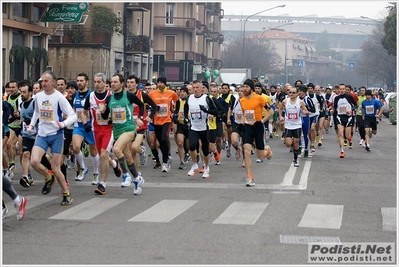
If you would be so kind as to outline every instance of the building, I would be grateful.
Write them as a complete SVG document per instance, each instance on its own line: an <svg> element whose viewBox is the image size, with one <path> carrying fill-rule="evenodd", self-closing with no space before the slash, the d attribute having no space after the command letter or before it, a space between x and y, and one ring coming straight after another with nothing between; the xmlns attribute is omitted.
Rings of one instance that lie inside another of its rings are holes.
<svg viewBox="0 0 399 267"><path fill-rule="evenodd" d="M109 77L116 73L122 74L126 77L132 74L140 78L143 82L154 80L159 76L164 76L171 82L179 83L187 80L204 79L203 72L207 69L216 69L221 66L220 53L220 44L224 41L221 32L221 20L223 13L220 3L160 3L144 3L102 2L98 3L90 3L87 10L79 21L74 22L42 21L51 5L50 3L3 3L3 70L13 69L13 72L3 72L3 80L8 80L12 78L37 80L42 72L47 69L53 70L58 77L63 77L69 80L74 80L79 72L86 72L90 78L96 73L101 72ZM16 63L10 64L6 59L10 58L10 52L15 45L31 49L37 47L49 52L47 60L32 63L28 54ZM55 14L60 14L64 8L70 12L78 5L83 3L63 4ZM108 23L110 17L116 18Z"/></svg>

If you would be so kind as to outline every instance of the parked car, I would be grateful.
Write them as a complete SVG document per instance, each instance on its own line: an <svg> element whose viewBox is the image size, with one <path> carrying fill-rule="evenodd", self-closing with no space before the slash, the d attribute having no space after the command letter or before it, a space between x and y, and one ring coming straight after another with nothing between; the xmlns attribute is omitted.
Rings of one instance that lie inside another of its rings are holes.
<svg viewBox="0 0 399 267"><path fill-rule="evenodd" d="M391 97L396 96L396 93L394 92L389 92L384 94L383 107L383 115L388 118L389 118L389 102Z"/></svg>
<svg viewBox="0 0 399 267"><path fill-rule="evenodd" d="M391 100L389 104L389 121L394 125L396 125L397 111L397 105L396 101L397 99L397 95L395 94L389 99Z"/></svg>

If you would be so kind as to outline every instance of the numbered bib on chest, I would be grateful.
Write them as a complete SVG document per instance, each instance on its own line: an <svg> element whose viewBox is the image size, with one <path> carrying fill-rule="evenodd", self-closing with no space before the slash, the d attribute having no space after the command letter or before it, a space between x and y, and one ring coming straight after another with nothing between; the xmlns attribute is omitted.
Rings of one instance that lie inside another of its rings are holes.
<svg viewBox="0 0 399 267"><path fill-rule="evenodd" d="M112 111L112 119L113 123L120 124L126 122L126 109L123 107L119 108L113 108Z"/></svg>
<svg viewBox="0 0 399 267"><path fill-rule="evenodd" d="M338 114L346 114L347 106L346 105L342 105L338 107Z"/></svg>
<svg viewBox="0 0 399 267"><path fill-rule="evenodd" d="M289 111L287 115L287 119L290 121L297 121L298 119L298 112L294 111Z"/></svg>
<svg viewBox="0 0 399 267"><path fill-rule="evenodd" d="M98 110L96 110L96 120L98 125L108 125L108 119L103 119L101 115L101 112Z"/></svg>
<svg viewBox="0 0 399 267"><path fill-rule="evenodd" d="M247 110L244 112L245 122L247 124L254 124L255 122L255 111L253 110Z"/></svg>
<svg viewBox="0 0 399 267"><path fill-rule="evenodd" d="M242 116L242 111L236 111L234 115L235 115L235 119L236 123L238 120L241 124Z"/></svg>
<svg viewBox="0 0 399 267"><path fill-rule="evenodd" d="M50 122L54 121L54 111L52 106L41 106L40 109L40 121L43 123L52 123Z"/></svg>
<svg viewBox="0 0 399 267"><path fill-rule="evenodd" d="M77 120L78 122L82 122L82 116L83 108L76 108Z"/></svg>
<svg viewBox="0 0 399 267"><path fill-rule="evenodd" d="M168 114L168 105L166 104L159 104L159 108L157 116L160 117L166 117Z"/></svg>
<svg viewBox="0 0 399 267"><path fill-rule="evenodd" d="M374 106L372 105L366 106L366 107L365 111L366 109L366 114L374 114Z"/></svg>
<svg viewBox="0 0 399 267"><path fill-rule="evenodd" d="M202 117L201 110L192 110L191 113L191 118L193 122L197 122L202 120Z"/></svg>

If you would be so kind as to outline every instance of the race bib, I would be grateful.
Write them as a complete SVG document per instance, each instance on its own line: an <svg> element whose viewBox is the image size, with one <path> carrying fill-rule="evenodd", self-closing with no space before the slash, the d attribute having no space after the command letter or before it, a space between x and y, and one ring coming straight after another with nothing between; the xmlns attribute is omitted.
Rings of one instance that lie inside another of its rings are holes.
<svg viewBox="0 0 399 267"><path fill-rule="evenodd" d="M292 121L297 121L298 119L298 112L288 112L287 116L287 120Z"/></svg>
<svg viewBox="0 0 399 267"><path fill-rule="evenodd" d="M366 111L366 114L374 114L374 105L369 105L371 106L366 106L366 110L365 108Z"/></svg>
<svg viewBox="0 0 399 267"><path fill-rule="evenodd" d="M191 111L191 118L193 122L197 122L202 120L202 117L201 110L195 110Z"/></svg>
<svg viewBox="0 0 399 267"><path fill-rule="evenodd" d="M77 120L78 122L82 122L82 116L83 108L76 108Z"/></svg>
<svg viewBox="0 0 399 267"><path fill-rule="evenodd" d="M168 105L166 104L159 104L159 108L157 116L160 117L166 117L168 114Z"/></svg>
<svg viewBox="0 0 399 267"><path fill-rule="evenodd" d="M238 120L241 124L242 116L242 111L237 111L239 112L235 112L234 116L235 114L235 119L236 123Z"/></svg>
<svg viewBox="0 0 399 267"><path fill-rule="evenodd" d="M126 122L126 112L125 107L121 107L123 108L113 108L112 111L112 122L116 124L121 124Z"/></svg>
<svg viewBox="0 0 399 267"><path fill-rule="evenodd" d="M108 119L103 119L101 115L101 113L98 109L98 111L96 111L96 120L98 125L108 125Z"/></svg>
<svg viewBox="0 0 399 267"><path fill-rule="evenodd" d="M338 109L338 114L346 114L346 112L347 106L345 105L341 105L343 106L339 106Z"/></svg>
<svg viewBox="0 0 399 267"><path fill-rule="evenodd" d="M247 124L254 124L255 122L255 114L254 110L247 110L244 112L245 122Z"/></svg>
<svg viewBox="0 0 399 267"><path fill-rule="evenodd" d="M39 118L42 123L52 123L53 120L54 122L54 111L52 106L41 106L40 109L40 118Z"/></svg>

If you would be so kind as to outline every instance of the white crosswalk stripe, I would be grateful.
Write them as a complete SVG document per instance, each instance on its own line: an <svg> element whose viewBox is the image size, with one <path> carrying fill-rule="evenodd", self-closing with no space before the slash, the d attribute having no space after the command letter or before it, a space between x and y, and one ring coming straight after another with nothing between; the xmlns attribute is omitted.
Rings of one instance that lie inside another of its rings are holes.
<svg viewBox="0 0 399 267"><path fill-rule="evenodd" d="M122 203L128 199L104 198L97 198L93 198L78 205L70 208L69 209L49 218L49 219L64 220L89 220L97 216L113 207L118 205Z"/></svg>
<svg viewBox="0 0 399 267"><path fill-rule="evenodd" d="M225 224L246 225L254 225L261 215L269 203L265 202L233 202L212 224Z"/></svg>
<svg viewBox="0 0 399 267"><path fill-rule="evenodd" d="M163 200L152 207L132 218L127 221L134 222L154 222L165 223L169 222L187 210L196 203L199 201L193 200Z"/></svg>
<svg viewBox="0 0 399 267"><path fill-rule="evenodd" d="M383 231L396 231L397 223L397 208L391 207L381 207L381 211L383 227Z"/></svg>
<svg viewBox="0 0 399 267"><path fill-rule="evenodd" d="M343 205L335 205L313 204L308 204L303 216L298 226L299 227L315 228L334 229L340 229L342 220L343 212Z"/></svg>

